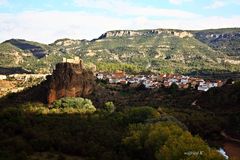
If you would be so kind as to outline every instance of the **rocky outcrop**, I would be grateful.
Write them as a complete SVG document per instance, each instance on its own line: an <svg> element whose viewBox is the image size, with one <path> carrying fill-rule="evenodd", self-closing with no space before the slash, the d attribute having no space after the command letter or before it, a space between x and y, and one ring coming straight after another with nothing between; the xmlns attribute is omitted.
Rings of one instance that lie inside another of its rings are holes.
<svg viewBox="0 0 240 160"><path fill-rule="evenodd" d="M184 31L182 32L174 32L174 35L179 37L181 38L190 37L194 37L192 36L194 35L189 32Z"/></svg>
<svg viewBox="0 0 240 160"><path fill-rule="evenodd" d="M103 34L99 37L99 39L111 37L115 37L130 36L134 36L143 35L143 33L139 31L125 30L117 30L115 31L109 31Z"/></svg>
<svg viewBox="0 0 240 160"><path fill-rule="evenodd" d="M227 59L223 61L226 63L231 63L229 64L239 65L240 64L240 60L235 60Z"/></svg>
<svg viewBox="0 0 240 160"><path fill-rule="evenodd" d="M98 39L102 39L111 37L115 37L134 36L148 36L153 35L168 34L180 37L181 38L187 37L191 37L193 36L192 33L186 31L180 30L176 30L160 29L155 29L151 30L121 30L109 31L101 35Z"/></svg>
<svg viewBox="0 0 240 160"><path fill-rule="evenodd" d="M80 64L68 63L57 63L56 68L53 72L52 76L50 76L49 81L49 88L47 101L50 104L56 100L61 98L64 97L84 97L91 94L93 92L95 84L95 79L93 73L90 71L85 70L83 67L82 62L78 63Z"/></svg>
<svg viewBox="0 0 240 160"><path fill-rule="evenodd" d="M85 40L76 40L70 39L64 38L66 39L59 39L54 42L55 43L49 44L53 46L56 45L54 46L68 47L72 46L79 45L82 43L86 43L89 41Z"/></svg>
<svg viewBox="0 0 240 160"><path fill-rule="evenodd" d="M195 38L206 44L216 50L224 52L228 55L233 56L239 56L240 54L240 47L239 43L240 39L240 29L238 28L227 28L225 29L207 30L203 30L195 33Z"/></svg>

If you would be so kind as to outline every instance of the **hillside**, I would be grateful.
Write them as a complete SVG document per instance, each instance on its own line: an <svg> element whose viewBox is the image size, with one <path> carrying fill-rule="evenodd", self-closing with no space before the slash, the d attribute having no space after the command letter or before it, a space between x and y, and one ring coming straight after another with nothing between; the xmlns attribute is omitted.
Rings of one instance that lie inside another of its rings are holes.
<svg viewBox="0 0 240 160"><path fill-rule="evenodd" d="M232 56L240 56L240 29L238 28L226 28L228 29L209 30L205 30L197 32L196 31L195 37L202 42L205 43L214 49L220 51L227 53L227 55Z"/></svg>
<svg viewBox="0 0 240 160"><path fill-rule="evenodd" d="M17 39L11 39L0 44L0 67L21 67L28 70L36 72L48 72L57 62L61 61L62 57L72 57L76 55L81 57L87 63L93 63L97 65L98 70L110 71L113 68L126 69L130 71L139 71L146 70L166 72L176 72L185 73L193 71L212 71L216 72L229 71L239 71L240 69L238 65L240 62L238 55L239 43L238 44L239 34L239 29L224 29L214 30L192 31L188 31L168 29L156 29L152 30L123 30L109 31L103 34L98 38L90 41L82 40L60 39L49 45ZM117 66L120 62L122 66ZM215 37L215 41L212 37Z"/></svg>
<svg viewBox="0 0 240 160"><path fill-rule="evenodd" d="M51 46L44 44L43 44L36 42L29 41L18 39L12 39L4 42L0 44L0 67L4 69L3 71L1 68L1 73L2 75L5 71L6 73L13 72L14 74L15 68L18 68L26 71L38 73L48 73L50 68L52 67L52 63L60 61L63 58L58 58L59 56L54 53L54 51Z"/></svg>

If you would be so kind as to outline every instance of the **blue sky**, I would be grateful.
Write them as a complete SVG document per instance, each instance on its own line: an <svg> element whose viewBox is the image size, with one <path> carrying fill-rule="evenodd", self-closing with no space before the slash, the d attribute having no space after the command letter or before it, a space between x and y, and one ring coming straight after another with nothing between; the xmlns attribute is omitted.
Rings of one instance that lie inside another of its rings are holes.
<svg viewBox="0 0 240 160"><path fill-rule="evenodd" d="M97 38L101 34L109 30L124 29L143 29L166 28L189 29L225 28L228 27L240 27L240 0L0 0L0 41L12 38L19 38L43 42L50 43L59 38L90 39Z"/></svg>

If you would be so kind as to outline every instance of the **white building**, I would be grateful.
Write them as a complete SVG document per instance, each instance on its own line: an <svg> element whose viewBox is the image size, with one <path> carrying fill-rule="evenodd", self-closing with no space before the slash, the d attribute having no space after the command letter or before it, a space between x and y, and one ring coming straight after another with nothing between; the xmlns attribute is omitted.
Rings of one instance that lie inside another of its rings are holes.
<svg viewBox="0 0 240 160"><path fill-rule="evenodd" d="M214 88L215 87L218 87L218 83L213 83Z"/></svg>
<svg viewBox="0 0 240 160"><path fill-rule="evenodd" d="M200 81L199 86L201 86L205 84L205 82L204 81Z"/></svg>
<svg viewBox="0 0 240 160"><path fill-rule="evenodd" d="M98 77L96 78L102 80L104 77L104 75L100 73L99 74L98 73L96 77Z"/></svg>
<svg viewBox="0 0 240 160"><path fill-rule="evenodd" d="M172 79L168 79L168 82L175 83L179 82L178 81L177 79L173 78Z"/></svg>
<svg viewBox="0 0 240 160"><path fill-rule="evenodd" d="M188 79L181 79L180 83L185 84L189 83L188 82Z"/></svg>
<svg viewBox="0 0 240 160"><path fill-rule="evenodd" d="M199 85L198 88L199 91L205 91L205 92L209 90L209 86L205 84L201 85Z"/></svg>
<svg viewBox="0 0 240 160"><path fill-rule="evenodd" d="M149 80L147 80L143 82L143 85L147 88L151 88L153 86L153 82Z"/></svg>

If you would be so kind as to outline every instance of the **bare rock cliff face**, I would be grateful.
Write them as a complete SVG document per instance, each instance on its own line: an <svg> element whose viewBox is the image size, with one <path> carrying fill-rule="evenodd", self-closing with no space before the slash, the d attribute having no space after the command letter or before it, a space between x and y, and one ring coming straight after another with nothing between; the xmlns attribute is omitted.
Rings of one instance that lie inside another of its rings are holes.
<svg viewBox="0 0 240 160"><path fill-rule="evenodd" d="M57 63L56 68L53 72L52 76L50 78L48 97L47 100L49 104L50 104L56 100L61 98L64 97L84 97L91 94L93 92L95 84L95 79L93 73L84 69L81 63L80 64L68 63Z"/></svg>
<svg viewBox="0 0 240 160"><path fill-rule="evenodd" d="M148 36L155 35L168 34L182 38L187 37L193 37L193 34L188 31L181 30L177 30L159 29L155 29L153 30L138 30L140 31L134 30L121 30L109 31L101 35L98 39L101 39L113 37L126 37L143 36Z"/></svg>

